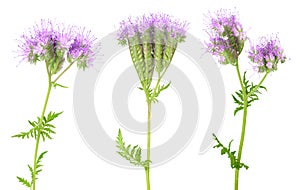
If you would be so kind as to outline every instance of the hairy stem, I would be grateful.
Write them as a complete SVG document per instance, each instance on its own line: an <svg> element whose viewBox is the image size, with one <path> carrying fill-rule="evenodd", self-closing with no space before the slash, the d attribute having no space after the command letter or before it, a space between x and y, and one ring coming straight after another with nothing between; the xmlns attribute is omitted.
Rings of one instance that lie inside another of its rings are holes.
<svg viewBox="0 0 300 190"><path fill-rule="evenodd" d="M38 153L39 145L41 134L41 130L40 130L45 113L49 98L52 86L51 76L50 72L48 68L48 64L46 64L46 66L48 77L48 89L47 91L45 100L41 115L40 120L38 124L38 132L36 140L35 150L34 155L33 172L32 181L32 190L35 190L36 188L36 179L37 161L37 157Z"/></svg>

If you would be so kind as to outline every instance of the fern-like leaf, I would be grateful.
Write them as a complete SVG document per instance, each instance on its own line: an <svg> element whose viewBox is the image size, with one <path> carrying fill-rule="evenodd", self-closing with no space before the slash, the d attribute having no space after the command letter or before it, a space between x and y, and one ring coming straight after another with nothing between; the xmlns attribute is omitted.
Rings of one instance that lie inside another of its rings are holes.
<svg viewBox="0 0 300 190"><path fill-rule="evenodd" d="M157 103L158 101L158 99L157 99L160 93L165 90L170 86L171 82L170 82L166 85L162 85L160 86L159 84L156 90L150 93L151 96L149 96L153 98L150 100L154 103Z"/></svg>
<svg viewBox="0 0 300 190"><path fill-rule="evenodd" d="M39 156L37 160L37 168L39 168L39 166L43 166L41 164L41 162L44 157L44 155L49 151L45 151L43 152L39 155Z"/></svg>
<svg viewBox="0 0 300 190"><path fill-rule="evenodd" d="M27 180L23 178L17 176L17 178L19 181L21 183L25 186L30 188L31 187L31 183Z"/></svg>
<svg viewBox="0 0 300 190"><path fill-rule="evenodd" d="M236 151L231 151L231 145L233 141L233 140L230 141L228 147L225 147L219 140L216 136L217 135L213 134L214 139L217 143L218 144L213 147L214 148L221 148L221 155L227 154L227 155L230 160L230 164L231 168L233 168L234 170L234 168L238 169L243 168L247 169L249 168L246 164L239 162L235 155Z"/></svg>
<svg viewBox="0 0 300 190"><path fill-rule="evenodd" d="M28 122L32 127L29 131L25 132L22 132L18 134L11 136L14 138L20 138L24 139L27 138L27 139L32 138L36 139L37 134L38 126L37 122L28 120Z"/></svg>
<svg viewBox="0 0 300 190"><path fill-rule="evenodd" d="M260 90L267 90L266 87L262 86L255 85L248 80L247 80L246 76L246 72L244 72L242 82L245 89L246 97L244 97L244 94L242 90L236 91L234 95L232 95L234 102L237 106L235 110L234 111L234 115L236 115L239 111L244 109L244 101L247 101L247 107L250 107L254 101L255 101L259 100L258 94L262 94Z"/></svg>
<svg viewBox="0 0 300 190"><path fill-rule="evenodd" d="M49 112L49 113L46 117L45 115L41 121L41 118L39 117L38 116L36 121L32 121L28 120L28 122L32 128L28 131L26 132L22 132L18 134L11 136L14 138L21 138L23 139L28 138L26 139L32 138L36 139L39 134L39 132L44 142L46 139L52 139L52 137L51 135L55 134L55 126L49 123L52 121L56 118L61 114L64 112L54 113L56 112Z"/></svg>
<svg viewBox="0 0 300 190"><path fill-rule="evenodd" d="M122 134L120 129L119 128L117 139L116 137L117 148L120 150L116 152L122 157L129 161L132 164L136 166L149 167L149 164L152 162L148 160L144 161L141 160L142 156L141 155L141 151L142 149L137 145L136 145L132 147L132 145L128 145L126 146L125 142L123 140Z"/></svg>
<svg viewBox="0 0 300 190"><path fill-rule="evenodd" d="M50 113L46 116L48 117L44 117L44 120L46 124L52 121L64 112L54 113L56 112L48 112Z"/></svg>

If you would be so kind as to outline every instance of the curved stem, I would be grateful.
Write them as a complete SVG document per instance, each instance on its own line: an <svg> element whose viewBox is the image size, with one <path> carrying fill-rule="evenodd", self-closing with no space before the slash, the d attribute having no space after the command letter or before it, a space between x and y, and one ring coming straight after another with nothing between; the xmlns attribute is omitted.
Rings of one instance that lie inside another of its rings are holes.
<svg viewBox="0 0 300 190"><path fill-rule="evenodd" d="M56 83L59 78L69 69L70 69L70 67L75 63L73 62L71 63L70 63L68 67L65 68L53 82L54 83Z"/></svg>
<svg viewBox="0 0 300 190"><path fill-rule="evenodd" d="M36 186L36 179L37 161L37 157L38 153L39 145L41 134L40 128L41 128L43 118L44 118L45 113L49 98L52 86L51 77L51 76L50 72L48 68L48 64L46 64L46 66L48 77L48 89L46 95L46 97L42 111L39 123L38 124L38 132L36 140L35 150L34 155L33 172L32 181L32 190L35 190Z"/></svg>
<svg viewBox="0 0 300 190"><path fill-rule="evenodd" d="M266 78L269 73L270 72L266 72L264 76L257 86L251 91L248 93L248 97L252 95L252 94L258 90L258 89L262 84Z"/></svg>

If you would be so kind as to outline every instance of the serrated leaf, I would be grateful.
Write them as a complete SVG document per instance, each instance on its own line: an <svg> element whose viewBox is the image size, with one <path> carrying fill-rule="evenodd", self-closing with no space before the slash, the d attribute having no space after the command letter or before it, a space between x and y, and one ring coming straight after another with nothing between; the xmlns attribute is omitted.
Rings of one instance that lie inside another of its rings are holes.
<svg viewBox="0 0 300 190"><path fill-rule="evenodd" d="M42 152L39 156L37 160L37 164L41 163L42 160L44 156L48 151L43 151L45 152Z"/></svg>
<svg viewBox="0 0 300 190"><path fill-rule="evenodd" d="M234 111L234 117L239 111L244 109L244 107L237 107Z"/></svg>
<svg viewBox="0 0 300 190"><path fill-rule="evenodd" d="M29 187L31 187L31 183L27 180L23 178L17 176L17 178L19 181L21 183L27 187L31 188Z"/></svg>
<svg viewBox="0 0 300 190"><path fill-rule="evenodd" d="M40 133L41 136L43 141L45 141L46 137L45 139L45 133Z"/></svg>
<svg viewBox="0 0 300 190"><path fill-rule="evenodd" d="M29 169L29 170L32 174L33 170L32 167L29 165L27 165Z"/></svg>
<svg viewBox="0 0 300 190"><path fill-rule="evenodd" d="M263 90L267 91L267 88L263 86L261 86L258 88L265 89Z"/></svg>
<svg viewBox="0 0 300 190"><path fill-rule="evenodd" d="M36 171L36 175L37 175L43 170L41 169L40 169ZM41 164L41 166L42 166L42 165Z"/></svg>
<svg viewBox="0 0 300 190"><path fill-rule="evenodd" d="M35 122L33 120L33 122L29 120L28 119L28 123L33 127L37 127Z"/></svg>
<svg viewBox="0 0 300 190"><path fill-rule="evenodd" d="M133 154L135 153L137 148L138 148L138 145L135 145L131 151L131 155L135 155Z"/></svg>
<svg viewBox="0 0 300 190"><path fill-rule="evenodd" d="M234 98L234 103L237 103L239 105L244 105L242 104L244 103L239 100L233 95L232 96L233 100ZM243 100L242 99L242 101L243 101Z"/></svg>
<svg viewBox="0 0 300 190"><path fill-rule="evenodd" d="M25 138L29 139L30 137L32 138L36 138L36 135L35 134L37 130L37 128L33 128L31 129L27 132L22 132L18 134L12 136L12 138L20 138L24 139Z"/></svg>
<svg viewBox="0 0 300 190"><path fill-rule="evenodd" d="M49 128L43 128L43 131L47 131L49 133L55 134L57 133Z"/></svg>
<svg viewBox="0 0 300 190"><path fill-rule="evenodd" d="M57 128L53 125L48 123L44 125L44 127L55 128Z"/></svg>
<svg viewBox="0 0 300 190"><path fill-rule="evenodd" d="M159 93L164 90L165 90L170 86L171 82L170 82L166 85L159 86Z"/></svg>
<svg viewBox="0 0 300 190"><path fill-rule="evenodd" d="M64 112L54 113L56 112L49 112L49 113L45 122L46 123L48 123L52 121Z"/></svg>
<svg viewBox="0 0 300 190"><path fill-rule="evenodd" d="M31 175L31 179L33 179L33 168L29 165L27 165L29 169Z"/></svg>
<svg viewBox="0 0 300 190"><path fill-rule="evenodd" d="M134 146L130 145L126 146L124 141L123 140L122 134L120 129L119 129L117 138L116 139L116 143L117 143L116 147L120 150L116 152L122 157L129 161L132 164L137 166L141 166L146 167L145 162L143 161L141 161L141 148L137 145Z"/></svg>
<svg viewBox="0 0 300 190"><path fill-rule="evenodd" d="M225 147L219 140L214 133L213 136L214 138L217 143L218 144L213 147L216 148L221 148L221 155L227 154L228 157L230 161L230 165L234 170L234 168L239 169L245 167L243 168L248 169L249 167L243 163L239 162L235 155L236 151L231 151L230 148L231 150L231 145L233 141L233 140L230 141L228 147Z"/></svg>

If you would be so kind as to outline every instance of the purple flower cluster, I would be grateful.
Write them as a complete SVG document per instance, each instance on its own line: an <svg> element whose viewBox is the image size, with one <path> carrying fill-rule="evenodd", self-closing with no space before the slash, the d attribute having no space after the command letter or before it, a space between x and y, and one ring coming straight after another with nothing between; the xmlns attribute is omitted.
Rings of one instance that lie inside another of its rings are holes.
<svg viewBox="0 0 300 190"><path fill-rule="evenodd" d="M254 67L256 71L261 72L268 72L277 70L277 65L279 62L283 63L286 61L286 57L282 48L279 40L278 37L272 37L266 38L268 37L262 37L257 45L251 45L251 47L248 56L251 61L256 64Z"/></svg>
<svg viewBox="0 0 300 190"><path fill-rule="evenodd" d="M161 13L153 14L148 15L144 15L140 17L133 19L130 16L127 20L123 20L120 24L120 27L118 33L118 39L120 43L124 45L128 43L132 39L140 39L144 42L151 43L160 43L165 44L167 43L172 44L183 41L185 37L188 25L188 23L182 21L176 20L172 17L166 14Z"/></svg>
<svg viewBox="0 0 300 190"><path fill-rule="evenodd" d="M239 54L243 51L244 43L247 38L242 26L238 19L237 14L231 12L227 10L221 9L214 14L216 15L209 15L208 27L207 32L210 38L208 44L207 42L208 51L214 55L218 57L220 63L225 64L231 64L236 65Z"/></svg>
<svg viewBox="0 0 300 190"><path fill-rule="evenodd" d="M53 22L50 20L41 20L41 22L36 24L33 28L29 29L28 33L21 36L18 47L19 47L18 54L22 59L31 63L35 63L39 61L45 61L49 66L52 70L53 74L57 73L61 68L66 56L69 63L73 63L76 62L79 68L85 68L90 65L93 59L94 55L92 50L92 46L95 40L95 37L91 35L90 31L86 31L82 28L80 28L73 26L66 26L60 23Z"/></svg>

